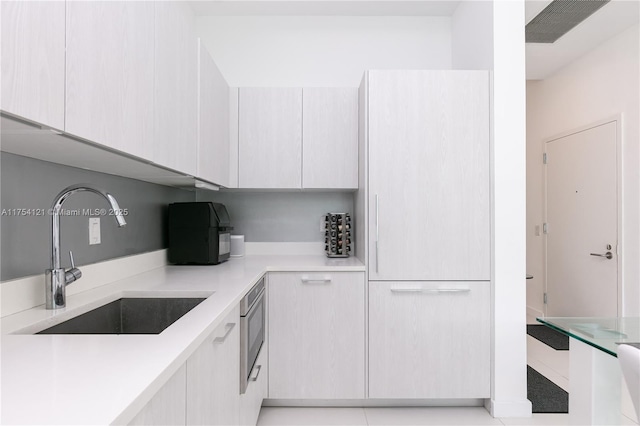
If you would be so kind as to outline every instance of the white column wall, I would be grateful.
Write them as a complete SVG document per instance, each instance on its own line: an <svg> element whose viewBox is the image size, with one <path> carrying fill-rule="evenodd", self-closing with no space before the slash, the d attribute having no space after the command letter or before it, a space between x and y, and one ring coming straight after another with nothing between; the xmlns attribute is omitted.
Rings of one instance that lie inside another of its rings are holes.
<svg viewBox="0 0 640 426"><path fill-rule="evenodd" d="M525 138L525 54L524 31L524 0L498 0L493 2L493 66L494 70L493 89L493 207L493 326L493 376L492 397L487 405L493 417L523 417L531 415L531 404L527 397L526 365L527 361L526 340L526 249L525 226L526 213Z"/></svg>

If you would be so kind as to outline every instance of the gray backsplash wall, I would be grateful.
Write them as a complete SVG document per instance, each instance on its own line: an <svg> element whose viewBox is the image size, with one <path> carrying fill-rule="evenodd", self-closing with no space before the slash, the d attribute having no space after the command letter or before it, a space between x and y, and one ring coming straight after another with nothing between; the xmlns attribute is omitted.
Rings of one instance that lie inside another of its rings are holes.
<svg viewBox="0 0 640 426"><path fill-rule="evenodd" d="M60 165L2 152L0 156L1 189L0 208L4 212L0 218L1 261L0 281L42 273L50 266L50 216L46 213L58 193L69 185L81 183L89 183L100 187L114 195L122 208L128 208L127 227L118 228L113 217L101 216L101 245L89 245L88 215L61 217L61 228L62 266L69 266L68 251L73 251L76 264L81 265L124 256L152 251L167 247L166 228L166 205L172 202L195 201L195 192L157 185L135 180ZM108 203L100 196L87 192L74 194L62 205L65 211L108 208ZM9 209L44 209L44 216L10 216Z"/></svg>
<svg viewBox="0 0 640 426"><path fill-rule="evenodd" d="M222 192L197 191L197 200L219 202L225 204L229 213L231 222L234 227L232 234L244 234L246 242L310 242L323 241L324 235L320 230L320 219L327 212L353 212L354 201L352 192Z"/></svg>

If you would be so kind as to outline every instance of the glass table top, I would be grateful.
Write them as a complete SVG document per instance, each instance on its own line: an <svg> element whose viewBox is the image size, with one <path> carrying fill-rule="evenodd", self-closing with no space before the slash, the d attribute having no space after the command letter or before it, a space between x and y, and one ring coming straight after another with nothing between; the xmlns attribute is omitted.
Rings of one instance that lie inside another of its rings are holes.
<svg viewBox="0 0 640 426"><path fill-rule="evenodd" d="M548 317L544 318L536 318L537 321L573 338L577 339L605 352L613 356L617 356L617 348L620 343L640 343L640 317L603 318L593 317Z"/></svg>

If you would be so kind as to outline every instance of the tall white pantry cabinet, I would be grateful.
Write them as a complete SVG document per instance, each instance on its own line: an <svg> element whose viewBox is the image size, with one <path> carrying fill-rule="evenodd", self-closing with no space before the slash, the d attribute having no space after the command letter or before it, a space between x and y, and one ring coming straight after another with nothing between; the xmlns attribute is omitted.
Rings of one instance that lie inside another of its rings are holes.
<svg viewBox="0 0 640 426"><path fill-rule="evenodd" d="M485 71L371 71L367 72L360 88L360 139L360 162L368 158L365 170L360 173L360 190L356 202L356 219L365 233L357 236L358 256L368 263L369 327L369 397L413 399L446 398L488 398L490 394L490 124L489 72Z"/></svg>

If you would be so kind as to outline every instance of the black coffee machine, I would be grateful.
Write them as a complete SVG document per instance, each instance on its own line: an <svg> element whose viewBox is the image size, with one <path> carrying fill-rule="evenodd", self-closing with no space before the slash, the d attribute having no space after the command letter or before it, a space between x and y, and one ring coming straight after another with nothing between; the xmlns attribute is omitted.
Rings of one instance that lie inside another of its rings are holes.
<svg viewBox="0 0 640 426"><path fill-rule="evenodd" d="M230 233L233 228L230 224L228 212L223 204L210 202L169 203L168 221L169 227L169 262L176 264L218 264L228 259L230 255Z"/></svg>

